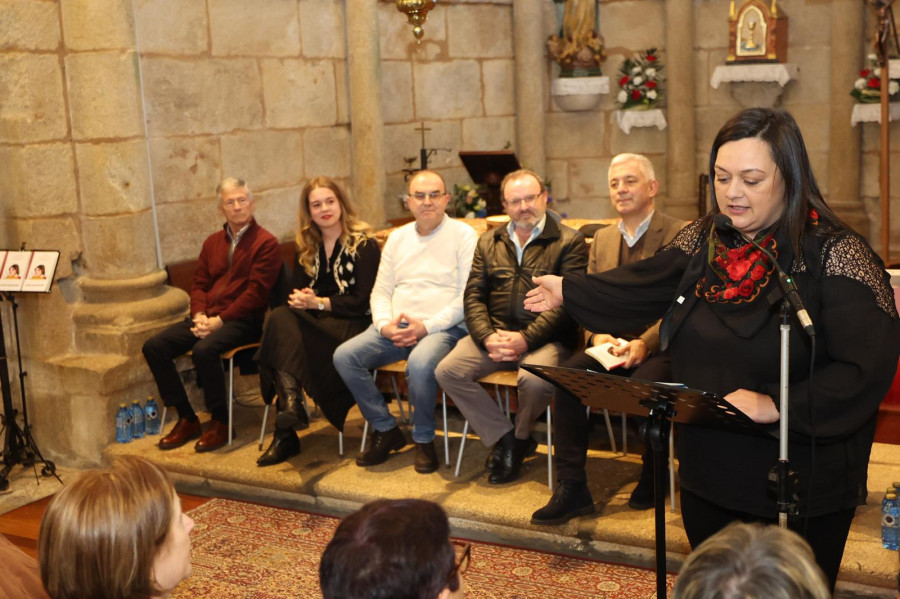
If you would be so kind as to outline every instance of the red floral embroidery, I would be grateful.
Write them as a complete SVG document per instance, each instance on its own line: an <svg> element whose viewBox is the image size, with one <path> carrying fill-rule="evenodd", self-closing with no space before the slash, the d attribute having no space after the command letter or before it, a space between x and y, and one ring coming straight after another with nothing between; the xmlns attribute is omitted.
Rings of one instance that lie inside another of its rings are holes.
<svg viewBox="0 0 900 599"><path fill-rule="evenodd" d="M709 282L705 276L698 283L697 292L709 301L735 303L750 301L756 298L761 288L765 286L774 268L764 254L749 243L736 248L728 248L719 240L717 232L713 232L709 253L709 261L715 280ZM773 234L769 234L766 238L759 242L763 247L769 247L774 253L777 247Z"/></svg>

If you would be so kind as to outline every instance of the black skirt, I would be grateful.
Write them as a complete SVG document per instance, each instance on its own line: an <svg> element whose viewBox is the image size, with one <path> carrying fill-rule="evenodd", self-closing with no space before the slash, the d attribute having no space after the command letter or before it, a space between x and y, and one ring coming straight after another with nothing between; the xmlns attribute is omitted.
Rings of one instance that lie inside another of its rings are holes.
<svg viewBox="0 0 900 599"><path fill-rule="evenodd" d="M264 330L261 345L256 357L257 362L272 369L288 372L296 377L304 390L320 408L331 424L342 432L347 413L355 402L333 365L333 354L338 345L363 331L372 322L369 317L350 319L335 317L327 312L319 312L280 306L269 314ZM268 404L274 396L274 389L261 378L262 394Z"/></svg>

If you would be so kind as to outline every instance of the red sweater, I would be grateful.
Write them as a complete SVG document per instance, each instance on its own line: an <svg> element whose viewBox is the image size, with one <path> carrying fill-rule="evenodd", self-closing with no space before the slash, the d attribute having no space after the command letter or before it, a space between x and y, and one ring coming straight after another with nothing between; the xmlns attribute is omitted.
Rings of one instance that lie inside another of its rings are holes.
<svg viewBox="0 0 900 599"><path fill-rule="evenodd" d="M267 308L269 296L281 269L282 264L277 239L254 220L235 248L230 269L228 263L230 241L224 228L206 239L201 250L198 267L191 288L191 316L204 311L209 317L220 316L223 321L246 319L262 319Z"/></svg>

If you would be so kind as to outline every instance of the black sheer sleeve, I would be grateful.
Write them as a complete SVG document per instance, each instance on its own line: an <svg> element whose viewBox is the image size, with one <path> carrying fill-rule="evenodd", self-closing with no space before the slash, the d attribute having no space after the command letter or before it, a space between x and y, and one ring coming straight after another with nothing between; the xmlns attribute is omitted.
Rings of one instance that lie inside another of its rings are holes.
<svg viewBox="0 0 900 599"><path fill-rule="evenodd" d="M617 335L645 328L663 316L675 298L676 292L690 258L678 249L668 249L650 258L600 273L567 275L563 281L564 309L585 329L593 331L606 331Z"/></svg>

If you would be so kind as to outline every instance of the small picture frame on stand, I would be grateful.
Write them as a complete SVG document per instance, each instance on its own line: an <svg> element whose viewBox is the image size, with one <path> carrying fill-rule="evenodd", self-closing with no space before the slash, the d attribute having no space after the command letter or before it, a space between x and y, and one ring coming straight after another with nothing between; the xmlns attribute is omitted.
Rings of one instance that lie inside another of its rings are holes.
<svg viewBox="0 0 900 599"><path fill-rule="evenodd" d="M751 62L764 63L783 63L787 61L788 30L788 17L777 7L777 0L745 0L736 11L734 0L731 0L729 18L729 51L726 63L730 64Z"/></svg>
<svg viewBox="0 0 900 599"><path fill-rule="evenodd" d="M0 291L15 292L48 293L51 288L60 253L56 250L42 250L28 251L0 250Z"/></svg>

